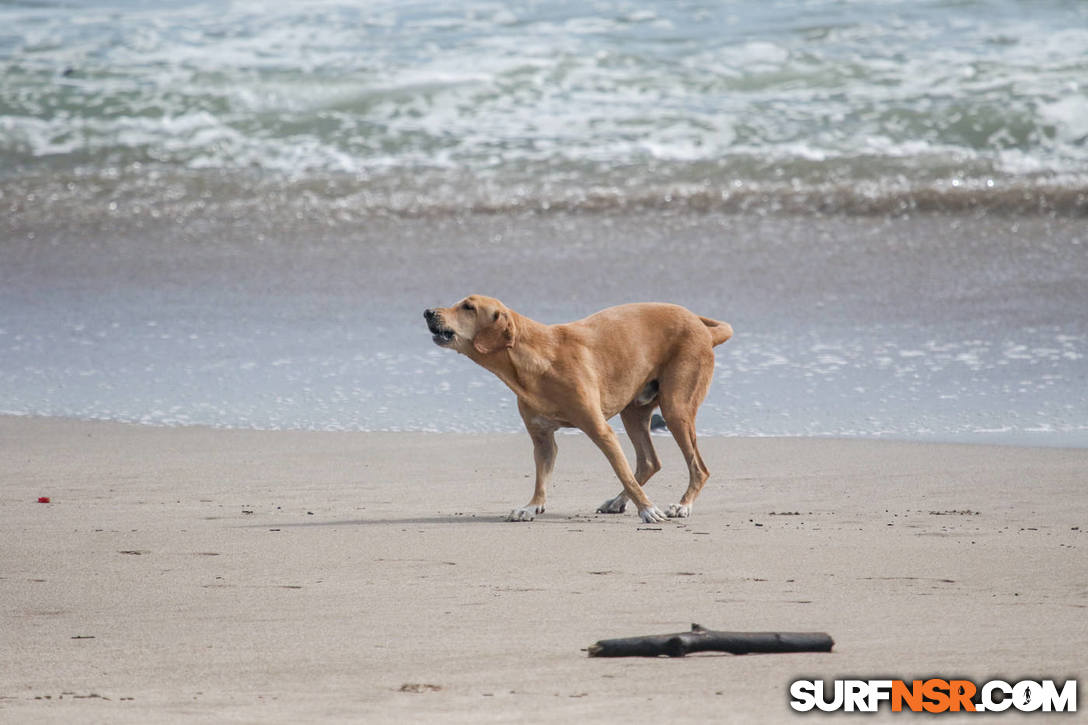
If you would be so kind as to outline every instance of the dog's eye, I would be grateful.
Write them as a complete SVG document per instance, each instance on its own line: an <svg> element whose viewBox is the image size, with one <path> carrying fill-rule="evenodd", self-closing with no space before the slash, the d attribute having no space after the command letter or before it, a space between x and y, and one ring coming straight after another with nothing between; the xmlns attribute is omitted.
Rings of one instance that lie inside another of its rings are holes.
<svg viewBox="0 0 1088 725"><path fill-rule="evenodd" d="M498 320L500 316L500 312L496 310L493 314L493 321L497 321Z"/></svg>
<svg viewBox="0 0 1088 725"><path fill-rule="evenodd" d="M462 304L462 308L467 311L474 311L475 307L469 302L465 302Z"/></svg>

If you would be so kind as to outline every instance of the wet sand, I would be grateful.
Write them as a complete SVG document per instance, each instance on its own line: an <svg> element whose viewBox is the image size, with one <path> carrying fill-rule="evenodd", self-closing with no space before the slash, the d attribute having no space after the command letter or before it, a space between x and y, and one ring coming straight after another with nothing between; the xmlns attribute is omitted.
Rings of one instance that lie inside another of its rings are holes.
<svg viewBox="0 0 1088 725"><path fill-rule="evenodd" d="M151 427L30 417L0 417L0 505L4 512L0 599L0 720L7 722L600 721L779 722L789 718L788 683L799 677L951 676L1067 679L1085 674L1088 510L1088 451L823 439L706 438L701 448L713 475L690 520L646 527L632 514L605 517L591 512L618 489L603 458L582 435L563 436L548 511L533 523L505 523L502 515L530 495L531 450L526 435L488 435L274 432ZM596 660L581 651L596 639L684 630L693 621L718 629L827 631L837 641L832 654L695 656L679 660ZM682 489L682 464L670 437L654 438L665 468L648 486L656 504L669 504Z"/></svg>
<svg viewBox="0 0 1088 725"><path fill-rule="evenodd" d="M719 435L876 436L940 441L1088 446L1088 400L1083 393L1088 367L1088 237L1083 219L1069 217L935 214L887 218L654 213L479 215L337 221L324 207L293 214L269 208L234 210L228 206L185 216L151 219L121 209L106 218L81 219L73 210L58 210L53 219L0 218L0 412L217 427L372 431L515 432L522 428L511 393L490 374L431 343L420 312L476 292L498 297L518 312L548 323L578 319L611 305L635 301L672 301L733 325L737 336L717 350L719 367L699 420L700 431Z"/></svg>

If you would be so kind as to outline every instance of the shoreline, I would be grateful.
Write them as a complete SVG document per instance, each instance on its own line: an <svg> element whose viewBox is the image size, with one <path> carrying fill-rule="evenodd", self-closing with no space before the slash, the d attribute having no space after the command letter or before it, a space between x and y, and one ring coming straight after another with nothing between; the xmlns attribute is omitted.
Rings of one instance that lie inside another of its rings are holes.
<svg viewBox="0 0 1088 725"><path fill-rule="evenodd" d="M338 721L617 720L634 707L642 717L698 722L729 712L751 722L778 722L789 716L787 685L797 677L960 676L975 679L1080 677L1088 634L1083 625L1087 501L1083 483L1088 450L835 439L702 438L699 445L712 474L691 518L647 528L632 514L605 517L591 512L618 487L603 456L582 436L563 436L547 511L531 524L501 521L532 492L531 444L524 434L340 433L170 428L0 415L0 497L9 536L0 589L7 644L0 656L0 720L166 722L187 719L286 722L316 719ZM593 660L581 650L597 639L684 630L690 622L737 631L828 631L837 643L831 655L694 656L679 660ZM663 469L647 486L655 503L668 504L686 482L679 453L670 438L657 438Z"/></svg>
<svg viewBox="0 0 1088 725"><path fill-rule="evenodd" d="M233 221L210 213L196 225L162 219L137 229L123 224L77 232L65 228L65 216L7 241L0 277L0 352L7 362L0 380L0 407L14 411L151 422L253 427L373 430L442 428L483 433L522 429L513 395L489 373L432 345L420 311L479 291L498 298L520 313L546 323L574 320L618 303L659 299L731 323L737 337L716 350L718 370L696 424L713 434L844 435L876 430L910 438L932 432L944 440L965 440L974 430L1015 429L986 439L1011 443L1019 431L1051 429L1065 441L1085 440L1088 411L1081 388L1088 352L1088 329L1076 311L1087 305L1082 225L1068 219L925 216L895 220L836 217L813 220L646 214L373 221L329 227L310 215L274 230L275 217L247 216Z"/></svg>
<svg viewBox="0 0 1088 725"><path fill-rule="evenodd" d="M923 435L902 433L820 434L737 434L697 431L698 439L753 440L790 440L801 439L901 443L946 446L983 446L1074 450L1088 449L1088 430L1054 431L993 430L987 431ZM203 429L215 431L244 431L266 433L320 433L366 435L396 435L400 434L432 436L450 435L459 436L526 436L525 429L484 431L450 431L419 429L388 429L366 430L303 428L270 428L249 426L213 425L185 422L173 423L78 417L61 414L51 415L0 410L0 418L56 420L65 420L80 423L102 424L169 429ZM576 428L558 429L557 436L579 436L584 434ZM652 431L652 437L671 441L671 434L666 429ZM620 425L612 420L616 433L623 437L625 433Z"/></svg>

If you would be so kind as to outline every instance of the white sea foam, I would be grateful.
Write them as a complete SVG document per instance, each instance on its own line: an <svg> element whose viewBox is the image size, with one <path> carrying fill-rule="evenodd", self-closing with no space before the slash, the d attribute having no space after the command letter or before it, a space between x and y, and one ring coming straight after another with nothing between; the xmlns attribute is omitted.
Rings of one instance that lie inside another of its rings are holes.
<svg viewBox="0 0 1088 725"><path fill-rule="evenodd" d="M693 16L668 3L632 8L607 2L586 8L566 3L472 3L447 10L379 2L360 8L324 2L293 6L254 2L127 8L123 14L91 1L78 14L55 8L7 5L0 12L10 32L0 40L0 56L13 64L0 78L0 159L14 164L41 157L78 164L99 159L161 163L199 169L266 169L295 175L318 172L365 174L376 168L448 167L496 177L505 187L514 168L544 179L560 164L581 163L581 188L593 188L592 164L639 164L663 160L684 164L725 163L749 183L774 183L784 162L812 162L812 168L790 172L798 183L851 177L877 159L879 179L910 178L931 186L948 179L954 164L968 180L993 176L1084 174L1086 163L1083 84L1088 46L1084 10L1061 3L1036 3L1029 14L1006 6L996 13L965 5L920 8L868 3L799 2L774 12L753 5ZM737 163L747 157L769 161L761 165Z"/></svg>

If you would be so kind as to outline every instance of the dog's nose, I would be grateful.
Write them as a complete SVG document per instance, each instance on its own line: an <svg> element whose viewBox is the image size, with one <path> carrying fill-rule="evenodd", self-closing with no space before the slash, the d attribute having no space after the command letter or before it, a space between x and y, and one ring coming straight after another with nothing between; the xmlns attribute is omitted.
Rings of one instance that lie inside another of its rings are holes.
<svg viewBox="0 0 1088 725"><path fill-rule="evenodd" d="M424 318L429 322L434 318L436 314L433 309L426 309L423 314Z"/></svg>

